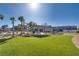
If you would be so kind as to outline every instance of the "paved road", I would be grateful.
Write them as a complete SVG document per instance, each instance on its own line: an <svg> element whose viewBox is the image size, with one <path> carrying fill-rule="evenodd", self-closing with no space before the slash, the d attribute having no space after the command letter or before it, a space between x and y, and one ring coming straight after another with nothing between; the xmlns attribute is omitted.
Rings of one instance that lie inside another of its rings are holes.
<svg viewBox="0 0 79 59"><path fill-rule="evenodd" d="M77 48L79 48L79 34L76 34L76 36L75 34L73 38L72 41Z"/></svg>

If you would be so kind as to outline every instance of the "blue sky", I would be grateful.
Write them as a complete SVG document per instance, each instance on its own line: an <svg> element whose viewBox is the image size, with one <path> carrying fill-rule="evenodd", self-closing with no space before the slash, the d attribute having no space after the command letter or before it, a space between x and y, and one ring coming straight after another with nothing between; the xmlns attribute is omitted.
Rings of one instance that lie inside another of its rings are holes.
<svg viewBox="0 0 79 59"><path fill-rule="evenodd" d="M38 24L42 24L47 23L48 25L57 26L64 26L71 25L75 25L79 26L79 4L65 4L67 3L63 4L65 3L61 4L49 3L50 4L46 3L42 4L38 4L38 6L36 10L33 10L33 8L30 8L32 7L28 4L19 4L21 3L14 4L10 3L12 4L6 3L8 4L0 4L0 14L3 14L4 15L4 19L2 22L0 19L0 26L6 24L10 27L12 26L10 20L8 19L12 16L14 16L16 20L15 25L19 24L20 22L18 20L19 15L20 16L24 16L26 23L30 21L30 20L36 22Z"/></svg>

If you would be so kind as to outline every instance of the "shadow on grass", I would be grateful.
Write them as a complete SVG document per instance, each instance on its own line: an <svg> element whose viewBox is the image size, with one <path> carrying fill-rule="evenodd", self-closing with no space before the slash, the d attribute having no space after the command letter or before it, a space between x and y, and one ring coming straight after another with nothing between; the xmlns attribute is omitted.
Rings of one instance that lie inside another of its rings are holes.
<svg viewBox="0 0 79 59"><path fill-rule="evenodd" d="M0 39L0 45L6 43L7 40L12 39L12 37L4 39Z"/></svg>
<svg viewBox="0 0 79 59"><path fill-rule="evenodd" d="M32 35L35 37L41 38L50 36L48 35Z"/></svg>

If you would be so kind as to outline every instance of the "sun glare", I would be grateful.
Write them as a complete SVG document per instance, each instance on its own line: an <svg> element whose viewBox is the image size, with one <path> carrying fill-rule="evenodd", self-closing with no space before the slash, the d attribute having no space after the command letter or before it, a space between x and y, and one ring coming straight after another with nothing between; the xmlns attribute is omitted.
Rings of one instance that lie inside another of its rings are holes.
<svg viewBox="0 0 79 59"><path fill-rule="evenodd" d="M32 10L37 10L38 8L38 3L30 3L30 8L31 6Z"/></svg>

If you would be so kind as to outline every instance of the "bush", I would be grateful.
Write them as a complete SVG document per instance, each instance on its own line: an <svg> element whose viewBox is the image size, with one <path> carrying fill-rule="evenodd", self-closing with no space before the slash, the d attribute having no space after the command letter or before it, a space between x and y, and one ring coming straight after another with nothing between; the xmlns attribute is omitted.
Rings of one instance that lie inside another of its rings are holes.
<svg viewBox="0 0 79 59"><path fill-rule="evenodd" d="M46 37L50 35L32 35L35 37L40 37L41 38L42 37Z"/></svg>
<svg viewBox="0 0 79 59"><path fill-rule="evenodd" d="M79 33L79 31L76 32Z"/></svg>

